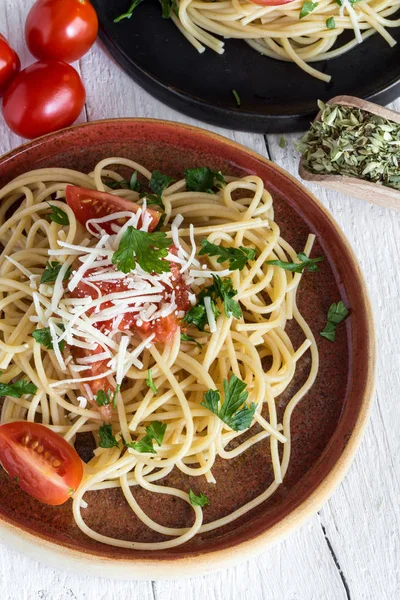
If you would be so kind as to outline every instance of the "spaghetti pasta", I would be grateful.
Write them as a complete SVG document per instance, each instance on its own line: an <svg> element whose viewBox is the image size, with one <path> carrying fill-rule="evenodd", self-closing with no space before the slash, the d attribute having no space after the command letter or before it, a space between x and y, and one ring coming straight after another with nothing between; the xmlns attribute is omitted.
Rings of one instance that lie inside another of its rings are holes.
<svg viewBox="0 0 400 600"><path fill-rule="evenodd" d="M24 379L34 384L38 391L18 397L5 396L0 422L36 421L53 430L73 445L80 433L92 432L98 446L84 469L84 479L73 495L73 515L80 529L94 540L120 547L153 550L181 545L200 532L206 532L230 523L269 498L284 480L290 458L290 425L292 412L310 389L318 373L318 351L313 334L296 306L296 293L303 274L287 270L269 261L300 262L294 249L282 238L274 217L272 198L259 176L217 178L213 191L188 191L185 178L168 186L161 195L166 217L162 235L152 240L168 239L169 250L162 260L176 266L169 272L146 272L137 264L126 273L114 259L131 227L145 234L151 225L150 198L131 189L112 189L123 181L115 167L130 168L149 181L153 174L135 161L113 157L101 161L89 175L61 168L41 169L20 175L0 190L0 238L4 247L0 258L0 363L2 383ZM204 511L188 491L158 483L174 469L198 478L199 486L217 484L212 470L216 460L231 460L265 439L269 439L274 480L262 494L218 520L204 523ZM98 490L119 487L136 518L167 539L160 542L116 539L93 530L85 523L84 511ZM141 205L137 212L90 219L84 229L64 199L68 184L107 193ZM168 527L151 519L135 499L135 485L155 494L165 494L182 499L194 510L190 528ZM226 396L233 380L245 390L236 407L247 424L241 427L222 415L223 410L204 401L209 392ZM298 360L308 352L311 366L307 378L288 403L281 423L278 419L277 401L292 382ZM178 292L184 286L192 306L197 307L206 292L203 312L205 327L196 328L179 309ZM208 243L246 253L240 269L200 250ZM296 349L285 331L286 322L294 318L304 334L304 342ZM156 324L175 316L179 325L162 344ZM216 297L209 290L214 281L232 291L216 309ZM114 391L114 398L106 400L93 386L99 379ZM50 209L65 213L69 224L49 220ZM73 295L83 281L91 284L90 293ZM309 235L303 253L309 257L315 236ZM55 269L50 283L42 282L45 268ZM111 444L102 444L101 429L107 426ZM37 332L46 329L50 337L46 343L40 341ZM120 286L114 293L103 287L107 281ZM138 330L121 326L127 316ZM93 374L93 365L105 363L102 371ZM175 280L168 301L164 291ZM105 233L113 219L113 232ZM121 287L128 277L131 287ZM144 334L145 323L154 323Z"/></svg>
<svg viewBox="0 0 400 600"><path fill-rule="evenodd" d="M258 52L276 60L292 61L309 74L323 81L330 82L331 76L310 66L313 62L335 58L353 49L356 45L377 32L381 35L390 46L395 46L396 40L388 33L388 28L396 28L400 26L400 19L388 19L400 9L400 0L321 0L317 3L298 0L282 4L261 6L248 0L225 0L213 2L206 0L179 0L178 16L171 11L171 19L190 43L200 52L204 52L207 47L220 54L224 53L224 42L217 37L243 39ZM354 39L341 43L341 35L347 31L354 32Z"/></svg>

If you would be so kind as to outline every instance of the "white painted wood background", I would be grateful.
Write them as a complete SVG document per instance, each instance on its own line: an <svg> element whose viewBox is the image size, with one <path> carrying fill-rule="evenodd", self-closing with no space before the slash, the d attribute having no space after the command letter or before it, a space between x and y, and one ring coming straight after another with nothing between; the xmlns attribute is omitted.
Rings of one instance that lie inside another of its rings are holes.
<svg viewBox="0 0 400 600"><path fill-rule="evenodd" d="M400 214L309 185L311 189L332 213L344 231L359 259L372 299L378 342L378 372L376 397L369 425L357 456L345 480L324 508L301 529L284 542L250 562L214 575L179 581L145 582L127 582L78 576L49 568L0 545L0 600L314 600L400 600L400 267ZM128 116L163 118L200 125L229 137L272 159L293 174L297 173L297 154L292 144L297 135L284 135L288 142L286 149L279 148L279 136L250 134L220 129L199 123L172 110L151 97L128 78L110 57L99 42L78 65L87 90L86 110L79 121ZM0 0L0 29L19 53L24 67L33 61L23 43L24 20L33 0ZM20 144L21 140L7 129L0 115L0 155ZM400 100L392 106L400 111Z"/></svg>

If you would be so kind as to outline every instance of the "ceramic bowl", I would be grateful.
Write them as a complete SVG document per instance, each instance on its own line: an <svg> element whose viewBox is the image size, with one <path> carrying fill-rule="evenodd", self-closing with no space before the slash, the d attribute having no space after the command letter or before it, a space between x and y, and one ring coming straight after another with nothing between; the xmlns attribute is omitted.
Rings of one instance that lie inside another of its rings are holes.
<svg viewBox="0 0 400 600"><path fill-rule="evenodd" d="M0 539L38 559L61 567L101 576L141 579L160 579L201 574L244 560L276 543L301 525L320 508L343 478L359 443L366 423L373 391L374 373L374 335L369 303L359 267L349 246L336 223L315 197L296 180L270 161L227 139L187 125L147 119L117 119L76 126L36 140L18 148L0 159L0 187L21 173L37 168L58 166L90 171L99 160L108 156L120 156L132 158L152 169L180 178L185 168L208 166L231 175L256 174L262 178L274 198L275 218L284 237L298 250L302 250L309 232L316 233L315 256L322 254L326 257L318 273L307 273L302 281L298 297L299 306L316 336L320 354L320 370L316 383L294 412L292 432L292 457L284 483L269 500L230 525L195 538L186 544L166 551L133 551L102 545L85 536L74 523L70 503L57 507L48 507L29 497L0 469ZM272 478L267 443L260 443L233 461L220 461L213 470L218 485L202 485L202 491L210 495L211 503L205 513L205 521L217 518L237 508L264 490ZM92 492L85 515L88 524L104 534L125 539L147 540L155 538L132 514L118 489ZM135 496L151 517L165 525L184 526L191 514L167 496L153 498L135 488ZM350 316L338 330L336 343L331 343L318 335L325 324L329 306L341 298L350 309ZM289 396L301 383L309 366L309 359L306 354L299 363L293 386L278 400L281 414ZM177 485L191 485L179 472L169 477ZM291 325L289 333L296 347L300 342L299 332Z"/></svg>

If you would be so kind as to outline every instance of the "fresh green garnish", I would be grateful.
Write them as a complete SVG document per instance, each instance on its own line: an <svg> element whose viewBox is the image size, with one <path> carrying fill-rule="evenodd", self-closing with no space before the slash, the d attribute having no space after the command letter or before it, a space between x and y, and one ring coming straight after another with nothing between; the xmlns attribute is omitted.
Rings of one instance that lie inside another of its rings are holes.
<svg viewBox="0 0 400 600"><path fill-rule="evenodd" d="M40 283L46 283L55 282L62 266L62 264L56 261L48 262L47 260L45 269L42 274L40 281ZM72 271L72 267L69 267L65 273L63 279L65 282L70 276Z"/></svg>
<svg viewBox="0 0 400 600"><path fill-rule="evenodd" d="M14 478L13 478L16 483L19 483L19 476L14 476Z"/></svg>
<svg viewBox="0 0 400 600"><path fill-rule="evenodd" d="M105 406L110 404L111 402L111 391L110 389L106 392L103 390L99 390L97 394L97 395L94 396L95 401L98 406Z"/></svg>
<svg viewBox="0 0 400 600"><path fill-rule="evenodd" d="M117 265L117 269L127 274L136 267L136 261L143 270L149 273L155 272L159 274L171 271L169 261L161 260L169 254L167 248L172 244L164 232L156 232L150 233L138 230L130 225L122 236L118 250L113 254L112 263Z"/></svg>
<svg viewBox="0 0 400 600"><path fill-rule="evenodd" d="M214 244L203 238L201 241L201 248L199 255L219 256L216 262L221 263L229 261L229 270L242 270L249 260L254 260L256 256L256 250L252 248L248 248L241 246L239 248L229 247L228 248Z"/></svg>
<svg viewBox="0 0 400 600"><path fill-rule="evenodd" d="M69 225L69 219L67 213L63 210L47 201L46 201L50 207L52 211L49 215L50 220L60 225Z"/></svg>
<svg viewBox="0 0 400 600"><path fill-rule="evenodd" d="M279 141L279 144L280 148L284 149L287 145L287 141L282 135Z"/></svg>
<svg viewBox="0 0 400 600"><path fill-rule="evenodd" d="M103 424L98 431L100 439L99 446L103 448L107 448L120 447L115 437L112 432L112 424Z"/></svg>
<svg viewBox="0 0 400 600"><path fill-rule="evenodd" d="M156 170L154 170L149 183L149 187L155 195L159 201L156 203L163 207L162 199L162 195L165 190L175 180L168 176L163 174Z"/></svg>
<svg viewBox="0 0 400 600"><path fill-rule="evenodd" d="M195 343L198 347L200 350L203 347L195 338L184 333L181 333L180 336L181 341L190 342L191 342Z"/></svg>
<svg viewBox="0 0 400 600"><path fill-rule="evenodd" d="M400 124L357 108L344 105L330 105L319 101L318 105L321 111L320 118L313 122L310 129L303 137L297 145L297 149L301 152L303 167L309 172L319 174L335 174L352 177L384 185L395 189L400 190L399 166L400 162Z"/></svg>
<svg viewBox="0 0 400 600"><path fill-rule="evenodd" d="M300 20L308 15L318 7L318 3L307 0L303 3L300 13L299 18Z"/></svg>
<svg viewBox="0 0 400 600"><path fill-rule="evenodd" d="M334 29L336 28L336 24L333 15L326 20L326 25L327 29Z"/></svg>
<svg viewBox="0 0 400 600"><path fill-rule="evenodd" d="M214 188L220 189L226 185L226 182L221 172L213 170L208 167L203 167L201 168L189 169L184 172L186 183L187 191L196 191L210 193L214 193Z"/></svg>
<svg viewBox="0 0 400 600"><path fill-rule="evenodd" d="M13 383L0 383L0 396L9 396L19 398L23 395L28 394L36 394L38 387L32 383L25 380L20 380Z"/></svg>
<svg viewBox="0 0 400 600"><path fill-rule="evenodd" d="M216 301L219 300L223 301L225 315L229 318L231 316L237 319L242 318L242 312L239 303L232 298L238 293L234 288L230 278L221 279L218 275L212 275L214 284L202 290L198 297L198 303L188 311L182 320L188 324L192 324L202 331L208 323L205 305L204 304L204 297L211 297L211 307L216 319L220 313L216 306Z"/></svg>
<svg viewBox="0 0 400 600"><path fill-rule="evenodd" d="M148 369L148 376L146 380L146 385L152 390L155 395L158 393L157 387L155 385L152 376L152 370L150 369Z"/></svg>
<svg viewBox="0 0 400 600"><path fill-rule="evenodd" d="M114 180L108 180L106 183L107 186L112 189L129 189L136 192L140 192L141 186L138 180L138 175L136 171L134 171L129 181L124 179L118 181Z"/></svg>
<svg viewBox="0 0 400 600"><path fill-rule="evenodd" d="M179 9L176 0L159 0L161 1L162 11L162 17L165 19L169 19L171 16L171 10L173 10L177 17L179 13Z"/></svg>
<svg viewBox="0 0 400 600"><path fill-rule="evenodd" d="M115 389L112 401L113 405L113 408L116 408L117 406L117 400L118 394L120 390L120 384L118 384Z"/></svg>
<svg viewBox="0 0 400 600"><path fill-rule="evenodd" d="M130 19L132 16L133 12L137 7L140 4L145 0L134 0L128 9L125 13L123 13L114 19L113 23L118 23L124 19Z"/></svg>
<svg viewBox="0 0 400 600"><path fill-rule="evenodd" d="M241 100L239 95L237 91L235 89L231 91L235 99L237 105L239 108L241 104Z"/></svg>
<svg viewBox="0 0 400 600"><path fill-rule="evenodd" d="M124 445L137 451L143 453L151 453L155 455L156 451L153 444L154 439L159 446L161 446L165 433L167 425L162 423L158 421L154 421L152 424L146 427L146 434L140 441L136 442L132 442L128 443L123 439Z"/></svg>
<svg viewBox="0 0 400 600"><path fill-rule="evenodd" d="M38 329L33 332L32 337L39 343L44 346L48 349L54 350L52 338L49 327L46 328ZM63 339L58 343L60 351L63 351L67 342ZM63 324L57 324L57 327L62 331L66 330L65 329Z"/></svg>
<svg viewBox="0 0 400 600"><path fill-rule="evenodd" d="M241 431L249 428L255 412L256 406L253 402L250 406L245 405L249 393L245 391L246 387L246 383L242 381L233 374L229 381L224 380L223 384L224 390L224 402L220 407L220 393L216 390L210 390L204 394L204 401L200 404L216 415L226 424L235 431Z"/></svg>
<svg viewBox="0 0 400 600"><path fill-rule="evenodd" d="M203 507L210 504L209 498L204 494L201 491L198 497L190 488L189 493L189 498L191 505Z"/></svg>
<svg viewBox="0 0 400 600"><path fill-rule="evenodd" d="M336 331L337 325L344 321L349 314L348 310L342 301L339 301L337 304L333 303L330 307L328 311L327 322L324 328L320 333L321 336L327 339L332 342L334 342L336 338Z"/></svg>
<svg viewBox="0 0 400 600"><path fill-rule="evenodd" d="M279 267L286 270L297 273L301 273L305 270L312 272L320 270L316 264L324 260L324 257L312 258L301 252L296 255L300 262L299 263L287 262L279 260L274 260L266 261L266 264L268 264Z"/></svg>

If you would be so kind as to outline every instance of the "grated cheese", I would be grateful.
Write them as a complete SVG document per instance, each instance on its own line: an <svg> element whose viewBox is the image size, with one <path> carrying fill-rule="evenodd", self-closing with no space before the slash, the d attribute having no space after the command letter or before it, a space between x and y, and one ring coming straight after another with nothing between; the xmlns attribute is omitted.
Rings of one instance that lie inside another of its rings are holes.
<svg viewBox="0 0 400 600"><path fill-rule="evenodd" d="M204 304L206 311L207 319L211 333L213 333L217 330L215 317L212 309L211 302L211 298L207 296L205 297L204 298Z"/></svg>

